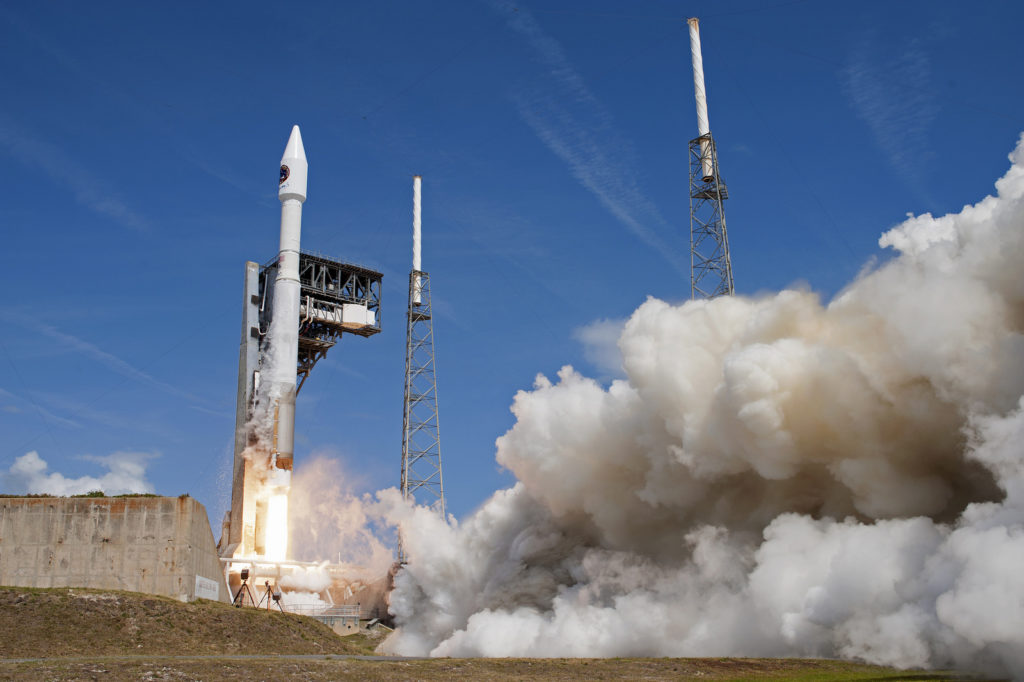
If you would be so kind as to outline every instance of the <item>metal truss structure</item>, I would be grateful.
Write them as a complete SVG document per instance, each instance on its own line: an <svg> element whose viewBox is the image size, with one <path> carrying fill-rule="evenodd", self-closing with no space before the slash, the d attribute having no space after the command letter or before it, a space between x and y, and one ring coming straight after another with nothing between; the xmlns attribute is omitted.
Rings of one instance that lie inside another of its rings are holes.
<svg viewBox="0 0 1024 682"><path fill-rule="evenodd" d="M691 257L691 299L709 299L734 293L734 286L723 202L728 198L728 190L720 175L716 149L712 134L708 133L689 141L690 225ZM707 164L710 155L712 175L706 176L704 170Z"/></svg>
<svg viewBox="0 0 1024 682"><path fill-rule="evenodd" d="M381 331L381 273L358 266L333 260L317 254L302 251L299 262L300 298L300 318L296 392L300 390L315 364L337 343L344 332L369 337ZM277 261L272 261L261 268L259 278L259 336L261 340L269 328L272 312L269 302L273 300L272 292L277 270Z"/></svg>
<svg viewBox="0 0 1024 682"><path fill-rule="evenodd" d="M302 386L314 366L345 333L368 337L380 332L382 277L380 272L330 259L314 253L302 252L299 259L300 294L296 391ZM255 548L252 529L258 504L247 482L253 475L253 465L244 455L244 451L255 439L251 423L266 349L267 337L273 315L273 290L278 268L276 260L261 267L251 260L245 264L245 271L238 383L231 508L225 520L219 551L222 556L231 557L239 546L247 542L250 548Z"/></svg>
<svg viewBox="0 0 1024 682"><path fill-rule="evenodd" d="M438 412L435 356L433 345L433 333L429 274L418 270L412 270L410 276L407 323L401 476L401 492L403 497L434 508L444 517L445 513ZM398 545L398 561L405 564L406 558L399 532Z"/></svg>

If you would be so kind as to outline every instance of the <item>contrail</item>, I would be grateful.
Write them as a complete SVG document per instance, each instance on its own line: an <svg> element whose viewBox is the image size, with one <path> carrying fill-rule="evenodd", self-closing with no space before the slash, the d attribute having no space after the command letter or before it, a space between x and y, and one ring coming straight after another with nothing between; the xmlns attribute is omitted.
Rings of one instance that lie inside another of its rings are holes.
<svg viewBox="0 0 1024 682"><path fill-rule="evenodd" d="M612 116L587 86L583 78L567 58L560 44L543 30L526 8L498 3L491 5L498 11L509 14L509 26L525 38L531 50L546 68L557 96L540 91L513 93L513 100L522 118L544 144L569 167L572 174L627 230L660 255L680 274L689 277L689 262L658 231L671 229L656 207L640 189L631 166L632 148L614 130Z"/></svg>

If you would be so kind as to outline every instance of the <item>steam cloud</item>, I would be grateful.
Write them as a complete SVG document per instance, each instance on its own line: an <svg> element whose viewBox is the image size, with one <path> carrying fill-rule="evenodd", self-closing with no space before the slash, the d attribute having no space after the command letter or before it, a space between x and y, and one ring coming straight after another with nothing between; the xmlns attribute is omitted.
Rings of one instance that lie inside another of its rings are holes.
<svg viewBox="0 0 1024 682"><path fill-rule="evenodd" d="M880 238L898 256L860 277L825 306L811 292L790 290L763 299L725 298L674 305L650 298L629 319L618 342L626 378L605 387L565 366L554 383L539 375L533 390L517 393L512 409L518 423L497 441L497 460L519 478L516 486L498 493L460 525L447 523L427 510L402 507L395 491L379 493L379 512L402 524L410 562L397 576L391 607L400 626L384 647L398 654L447 656L841 656L904 667L956 666L1024 675L1024 328L1024 137L993 196L952 215L912 217Z"/></svg>
<svg viewBox="0 0 1024 682"><path fill-rule="evenodd" d="M368 518L361 499L354 495L349 486L353 478L344 472L339 462L324 455L318 455L299 464L292 479L289 514L289 530L291 558L301 561L337 561L349 579L375 579L386 574L393 562L393 550L378 539L373 519ZM324 589L331 581L328 577L322 586L315 582L315 576L326 576L322 571L310 571L311 583L281 584L287 587L300 587L317 592Z"/></svg>
<svg viewBox="0 0 1024 682"><path fill-rule="evenodd" d="M88 456L82 458L97 463L107 469L107 473L97 477L87 475L76 478L69 478L58 472L48 471L49 465L34 450L15 459L7 472L0 474L5 491L17 494L48 494L60 496L76 495L100 490L107 494L150 493L154 491L152 484L146 479L147 460L154 456L150 454L135 452L116 452L107 456Z"/></svg>
<svg viewBox="0 0 1024 682"><path fill-rule="evenodd" d="M261 349L259 363L262 380L257 382L252 412L246 425L248 442L241 455L247 462L248 469L256 483L255 498L258 502L267 505L273 495L280 492L281 487L287 488L290 483L291 472L273 467L272 454L274 441L275 413L277 404L281 396L281 385L270 379L275 376L274 354L271 349L281 330L271 322L267 344Z"/></svg>

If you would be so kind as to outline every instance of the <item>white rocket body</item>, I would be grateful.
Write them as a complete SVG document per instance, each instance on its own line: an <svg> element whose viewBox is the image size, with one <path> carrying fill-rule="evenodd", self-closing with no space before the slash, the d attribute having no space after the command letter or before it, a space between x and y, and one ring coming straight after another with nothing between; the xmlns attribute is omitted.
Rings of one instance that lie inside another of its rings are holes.
<svg viewBox="0 0 1024 682"><path fill-rule="evenodd" d="M302 205L306 198L308 166L299 128L296 124L292 130L281 163L279 187L279 197L282 207L278 264L273 297L273 315L270 333L270 379L273 383L272 390L276 397L272 459L273 468L286 472L292 470L293 452L296 380L297 368L300 289L299 274L299 260ZM281 486L289 483L290 474L277 473Z"/></svg>
<svg viewBox="0 0 1024 682"><path fill-rule="evenodd" d="M709 135L710 130L708 117L699 29L699 22L697 18L691 18L687 20L689 30L693 73L699 136ZM714 165L709 141L704 139L701 143L701 158L703 173L703 181L708 182L714 179Z"/></svg>
<svg viewBox="0 0 1024 682"><path fill-rule="evenodd" d="M412 179L414 180L413 203L413 270L417 272L422 271L421 262L421 176L417 175ZM413 288L413 305L421 305L421 281L419 275L414 275Z"/></svg>

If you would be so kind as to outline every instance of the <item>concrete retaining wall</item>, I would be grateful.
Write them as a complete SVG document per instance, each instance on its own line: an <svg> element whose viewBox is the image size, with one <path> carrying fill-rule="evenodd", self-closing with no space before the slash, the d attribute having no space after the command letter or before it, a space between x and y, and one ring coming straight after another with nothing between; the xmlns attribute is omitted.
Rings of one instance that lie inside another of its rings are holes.
<svg viewBox="0 0 1024 682"><path fill-rule="evenodd" d="M168 596L186 601L200 597L230 602L231 598L225 583L205 508L191 497L123 497L119 498L0 498L0 585L29 587L82 587L123 590Z"/></svg>

